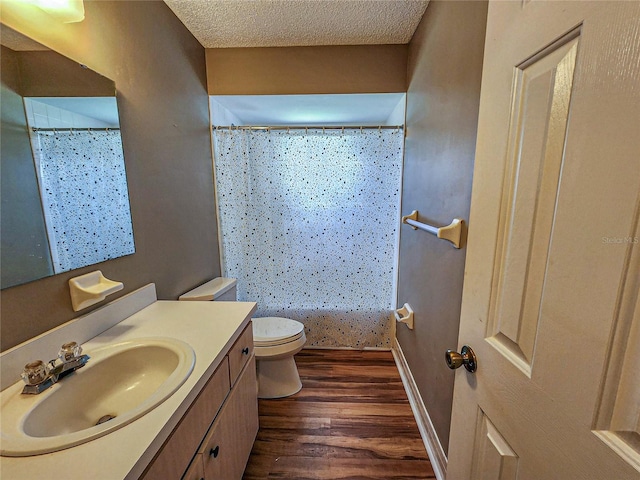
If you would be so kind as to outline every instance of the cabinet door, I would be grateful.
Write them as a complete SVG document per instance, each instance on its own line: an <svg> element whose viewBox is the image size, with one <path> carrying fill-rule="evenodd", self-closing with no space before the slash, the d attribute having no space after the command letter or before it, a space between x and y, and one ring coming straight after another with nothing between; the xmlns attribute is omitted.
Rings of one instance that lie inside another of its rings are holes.
<svg viewBox="0 0 640 480"><path fill-rule="evenodd" d="M230 380L231 386L234 385L240 373L249 359L253 354L254 345L253 344L252 325L250 322L228 353L229 362Z"/></svg>
<svg viewBox="0 0 640 480"><path fill-rule="evenodd" d="M255 357L251 356L249 361L237 381L228 399L206 438L200 451L203 456L206 480L240 480L244 472L258 429L257 387Z"/></svg>
<svg viewBox="0 0 640 480"><path fill-rule="evenodd" d="M180 478L187 467L212 422L230 390L228 362L226 356L162 448L160 452L143 476L144 480L164 480L168 478Z"/></svg>
<svg viewBox="0 0 640 480"><path fill-rule="evenodd" d="M201 454L197 454L189 467L182 478L182 480L204 480L204 470L203 459Z"/></svg>

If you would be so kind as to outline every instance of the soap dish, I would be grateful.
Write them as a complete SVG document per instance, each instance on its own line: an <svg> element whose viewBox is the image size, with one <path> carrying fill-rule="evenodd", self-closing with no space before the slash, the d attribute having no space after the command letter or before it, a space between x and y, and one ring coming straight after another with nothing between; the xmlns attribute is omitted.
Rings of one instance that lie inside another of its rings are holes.
<svg viewBox="0 0 640 480"><path fill-rule="evenodd" d="M110 280L103 276L100 270L69 279L70 292L73 310L78 311L100 302L105 299L106 296L123 289L123 283Z"/></svg>

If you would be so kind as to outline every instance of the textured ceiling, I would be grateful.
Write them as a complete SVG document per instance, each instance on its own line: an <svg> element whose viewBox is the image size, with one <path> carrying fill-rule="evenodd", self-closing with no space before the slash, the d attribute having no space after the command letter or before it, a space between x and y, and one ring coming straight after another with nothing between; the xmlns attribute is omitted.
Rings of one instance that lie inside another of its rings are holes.
<svg viewBox="0 0 640 480"><path fill-rule="evenodd" d="M428 0L165 0L165 2L205 48L302 46L325 45L404 44L409 42L428 4Z"/></svg>

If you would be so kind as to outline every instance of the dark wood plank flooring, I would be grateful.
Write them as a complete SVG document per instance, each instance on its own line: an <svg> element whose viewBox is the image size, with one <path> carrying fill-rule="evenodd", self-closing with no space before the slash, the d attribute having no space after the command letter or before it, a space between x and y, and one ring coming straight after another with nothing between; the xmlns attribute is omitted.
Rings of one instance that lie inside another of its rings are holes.
<svg viewBox="0 0 640 480"><path fill-rule="evenodd" d="M290 479L303 480L385 479L435 479L434 473L416 424L391 352L368 351L304 350L295 357L304 388L295 395L284 399L270 400L259 400L260 429L245 472L244 480Z"/></svg>

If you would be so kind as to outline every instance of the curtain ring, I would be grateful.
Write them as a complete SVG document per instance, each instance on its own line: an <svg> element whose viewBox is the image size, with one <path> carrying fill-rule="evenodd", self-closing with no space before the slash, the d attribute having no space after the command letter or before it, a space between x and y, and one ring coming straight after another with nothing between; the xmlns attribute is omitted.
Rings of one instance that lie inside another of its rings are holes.
<svg viewBox="0 0 640 480"><path fill-rule="evenodd" d="M360 133L363 134L363 126L360 126Z"/></svg>
<svg viewBox="0 0 640 480"><path fill-rule="evenodd" d="M325 134L325 128L323 125L322 129L322 133Z"/></svg>

